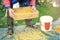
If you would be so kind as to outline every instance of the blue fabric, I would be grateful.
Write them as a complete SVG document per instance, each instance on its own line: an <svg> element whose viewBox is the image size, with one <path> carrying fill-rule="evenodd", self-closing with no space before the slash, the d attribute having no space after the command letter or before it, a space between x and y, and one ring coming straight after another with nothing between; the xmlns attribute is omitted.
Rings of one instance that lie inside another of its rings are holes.
<svg viewBox="0 0 60 40"><path fill-rule="evenodd" d="M11 6L4 6L7 8L11 8Z"/></svg>
<svg viewBox="0 0 60 40"><path fill-rule="evenodd" d="M19 1L21 1L22 5L25 6L29 6L30 5L29 1L31 0L26 0L24 3L24 0L20 0ZM19 0L13 0L11 1L13 6L14 2L15 3L19 2L17 1ZM10 6L6 6L6 8L12 8Z"/></svg>
<svg viewBox="0 0 60 40"><path fill-rule="evenodd" d="M25 6L29 6L30 5L29 0L25 0L27 1L22 4Z"/></svg>
<svg viewBox="0 0 60 40"><path fill-rule="evenodd" d="M16 0L12 0L12 4L13 4L18 1Z"/></svg>
<svg viewBox="0 0 60 40"><path fill-rule="evenodd" d="M29 4L29 0L27 0L24 2L23 3L24 0L18 0L21 1L24 6L28 6ZM15 0L12 0L12 4L17 3L19 1Z"/></svg>

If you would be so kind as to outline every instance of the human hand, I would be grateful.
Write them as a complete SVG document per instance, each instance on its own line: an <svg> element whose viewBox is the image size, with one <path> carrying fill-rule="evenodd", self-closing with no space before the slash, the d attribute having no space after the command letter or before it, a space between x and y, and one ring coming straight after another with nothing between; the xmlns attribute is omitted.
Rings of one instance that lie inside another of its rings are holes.
<svg viewBox="0 0 60 40"><path fill-rule="evenodd" d="M14 10L10 8L8 9L9 13L9 17L10 15L11 19L14 15Z"/></svg>
<svg viewBox="0 0 60 40"><path fill-rule="evenodd" d="M34 6L32 6L32 8L35 12L36 11L36 7Z"/></svg>
<svg viewBox="0 0 60 40"><path fill-rule="evenodd" d="M32 6L32 8L34 12L34 13L38 13L38 11L35 6Z"/></svg>

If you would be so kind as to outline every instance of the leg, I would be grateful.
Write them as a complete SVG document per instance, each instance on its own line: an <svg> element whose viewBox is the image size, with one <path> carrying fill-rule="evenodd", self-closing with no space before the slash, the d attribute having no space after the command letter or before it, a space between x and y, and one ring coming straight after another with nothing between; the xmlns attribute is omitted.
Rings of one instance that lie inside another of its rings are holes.
<svg viewBox="0 0 60 40"><path fill-rule="evenodd" d="M9 12L7 12L7 24L8 28L8 32L11 36L13 33L13 19L9 16Z"/></svg>
<svg viewBox="0 0 60 40"><path fill-rule="evenodd" d="M33 22L32 24L32 19L26 19L25 22L28 28L29 27L37 29L37 27L34 27Z"/></svg>
<svg viewBox="0 0 60 40"><path fill-rule="evenodd" d="M33 22L32 24L32 19L26 19L25 22L28 28L29 27L37 29L37 27L34 27Z"/></svg>
<svg viewBox="0 0 60 40"><path fill-rule="evenodd" d="M33 26L32 19L26 19L25 22L27 26Z"/></svg>

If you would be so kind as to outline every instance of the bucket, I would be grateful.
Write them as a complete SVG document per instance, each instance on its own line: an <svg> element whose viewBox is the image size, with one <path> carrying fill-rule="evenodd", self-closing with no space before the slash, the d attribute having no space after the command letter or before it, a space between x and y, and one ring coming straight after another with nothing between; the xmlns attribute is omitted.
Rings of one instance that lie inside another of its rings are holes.
<svg viewBox="0 0 60 40"><path fill-rule="evenodd" d="M40 24L41 30L46 31L51 31L52 29L52 24L53 18L50 16L41 16L40 18L40 22L41 26Z"/></svg>

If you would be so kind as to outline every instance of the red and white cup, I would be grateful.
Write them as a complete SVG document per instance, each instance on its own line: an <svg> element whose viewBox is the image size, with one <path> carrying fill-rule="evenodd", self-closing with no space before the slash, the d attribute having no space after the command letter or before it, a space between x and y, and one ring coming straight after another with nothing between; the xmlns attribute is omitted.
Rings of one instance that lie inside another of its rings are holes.
<svg viewBox="0 0 60 40"><path fill-rule="evenodd" d="M41 30L46 31L51 31L52 29L52 24L53 18L50 16L41 16L40 19L40 25L41 23L40 27L41 25Z"/></svg>

